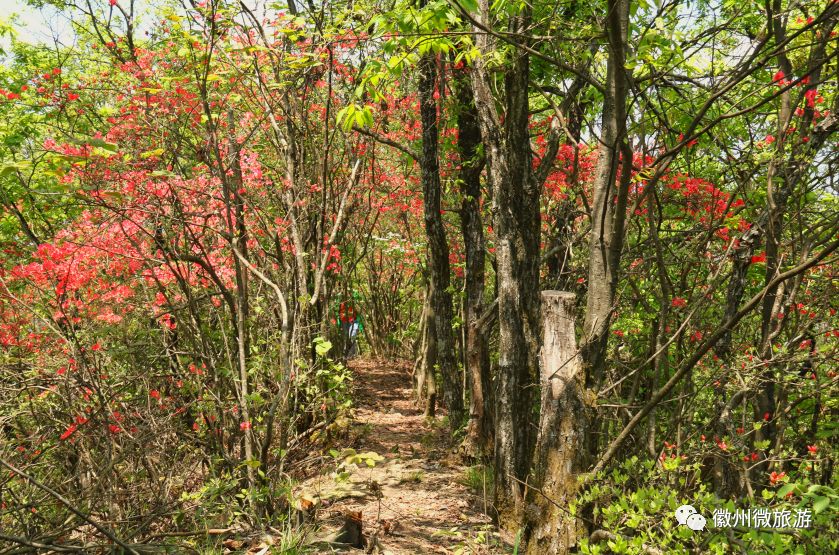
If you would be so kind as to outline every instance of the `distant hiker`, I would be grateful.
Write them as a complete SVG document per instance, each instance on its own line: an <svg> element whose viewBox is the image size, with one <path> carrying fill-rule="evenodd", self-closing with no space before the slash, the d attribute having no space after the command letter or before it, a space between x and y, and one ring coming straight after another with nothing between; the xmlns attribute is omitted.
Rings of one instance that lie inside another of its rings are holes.
<svg viewBox="0 0 839 555"><path fill-rule="evenodd" d="M357 306L356 301L358 297L357 293L353 293L353 298L348 301L342 301L339 306L338 311L338 315L343 337L345 342L344 355L348 360L357 356L357 336L363 329L360 316L357 310Z"/></svg>

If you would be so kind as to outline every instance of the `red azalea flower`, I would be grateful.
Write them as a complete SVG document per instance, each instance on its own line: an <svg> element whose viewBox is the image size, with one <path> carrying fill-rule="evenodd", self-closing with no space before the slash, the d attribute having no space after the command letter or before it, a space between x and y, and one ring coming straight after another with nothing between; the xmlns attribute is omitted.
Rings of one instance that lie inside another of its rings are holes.
<svg viewBox="0 0 839 555"><path fill-rule="evenodd" d="M63 434L62 433L59 439L63 441L67 439L77 430L78 426L78 425L74 423L69 425Z"/></svg>

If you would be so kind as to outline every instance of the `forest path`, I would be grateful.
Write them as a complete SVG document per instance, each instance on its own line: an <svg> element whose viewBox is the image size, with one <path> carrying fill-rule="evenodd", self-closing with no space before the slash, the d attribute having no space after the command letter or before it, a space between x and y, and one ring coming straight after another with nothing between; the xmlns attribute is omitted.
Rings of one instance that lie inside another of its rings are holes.
<svg viewBox="0 0 839 555"><path fill-rule="evenodd" d="M452 442L441 417L426 419L413 400L410 362L357 360L350 363L354 376L355 417L347 446L362 454L374 452L383 458L370 468L363 461L356 467L351 465L349 477L343 483L334 475L320 475L306 481L305 490L318 492L322 499L331 490L344 492L333 496L339 499L319 511L319 520L330 515L340 521L340 513L347 511L362 512L363 532L368 542L368 552L386 554L482 554L511 552L502 543L490 520L484 513L484 496L465 485L468 470L454 453ZM369 545L374 535L376 546ZM329 529L328 521L320 520Z"/></svg>

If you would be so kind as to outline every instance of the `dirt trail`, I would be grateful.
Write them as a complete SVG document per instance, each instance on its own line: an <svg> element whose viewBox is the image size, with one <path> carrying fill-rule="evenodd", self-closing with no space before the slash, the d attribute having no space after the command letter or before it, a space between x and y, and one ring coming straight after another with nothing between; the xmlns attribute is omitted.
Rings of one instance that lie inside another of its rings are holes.
<svg viewBox="0 0 839 555"><path fill-rule="evenodd" d="M321 498L339 498L330 504L329 500L322 503L318 518L327 523L342 511L362 511L364 537L376 536L377 547L368 552L394 555L403 554L508 553L484 512L484 496L464 485L468 470L453 454L441 416L428 421L412 400L410 365L401 362L364 360L351 363L355 378L354 382L356 410L352 434L346 445L360 454L374 452L383 458L371 468L361 461L357 467L351 464L349 475L343 480L334 473L314 477L302 484L306 491L316 493Z"/></svg>

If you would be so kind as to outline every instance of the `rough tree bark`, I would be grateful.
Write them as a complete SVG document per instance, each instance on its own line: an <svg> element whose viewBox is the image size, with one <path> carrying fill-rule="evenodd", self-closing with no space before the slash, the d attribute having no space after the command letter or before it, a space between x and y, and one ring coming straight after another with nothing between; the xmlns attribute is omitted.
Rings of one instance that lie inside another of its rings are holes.
<svg viewBox="0 0 839 555"><path fill-rule="evenodd" d="M479 320L484 310L485 266L485 242L481 212L481 176L483 161L478 153L481 137L471 84L466 73L462 72L454 78L459 109L457 114L458 146L461 169L459 173L462 199L461 206L461 228L466 258L465 279L465 331L466 335L465 366L470 378L470 395L469 422L463 445L465 452L472 457L477 457L491 451L491 392L489 351L485 335L480 331Z"/></svg>
<svg viewBox="0 0 839 555"><path fill-rule="evenodd" d="M765 246L766 262L765 283L769 284L779 271L780 266L779 253L787 202L792 192L791 168L783 164L776 158L770 162L767 172L767 218L764 230L766 238ZM762 304L760 357L766 361L772 358L771 338L777 321L774 317L777 312L777 305L783 299L783 290L779 291L776 286L769 288ZM757 396L757 415L769 414L774 417L776 413L776 379L774 366L770 364L763 369L764 384ZM792 118L791 92L787 90L781 93L777 135L777 152L784 153L788 127ZM767 3L767 18L769 27L777 44L784 44L786 31L781 15L781 0L772 0L771 4ZM756 433L763 439L768 439L771 447L776 433L776 418L769 418ZM785 75L792 75L792 66L784 50L777 55L777 63ZM766 463L762 461L759 466L764 470Z"/></svg>
<svg viewBox="0 0 839 555"><path fill-rule="evenodd" d="M528 502L525 514L525 531L526 553L539 555L567 553L585 533L585 527L579 519L570 516L567 507L576 494L578 486L577 476L588 468L585 441L588 425L588 413L585 403L585 380L575 338L574 312L575 296L572 292L542 291L542 308L544 336L541 358L541 413L534 459L533 487L528 490Z"/></svg>
<svg viewBox="0 0 839 555"><path fill-rule="evenodd" d="M455 345L452 327L453 317L452 297L449 290L450 282L449 251L441 214L441 188L438 152L438 116L434 93L437 80L436 59L431 52L421 58L419 66L419 82L420 112L422 127L422 151L420 159L425 227L428 240L429 298L432 310L437 350L436 363L439 367L443 383L442 396L449 415L450 426L455 429L461 424L464 414L462 384L454 349Z"/></svg>
<svg viewBox="0 0 839 555"><path fill-rule="evenodd" d="M425 417L434 417L436 413L437 393L434 370L436 364L437 350L436 333L434 320L435 316L428 297L428 288L426 288L426 296L421 321L422 339L419 347L420 351L414 371L414 382L418 405L423 408Z"/></svg>
<svg viewBox="0 0 839 555"><path fill-rule="evenodd" d="M497 241L497 269L499 324L499 358L497 371L494 455L495 479L495 506L501 527L516 529L521 521L524 498L523 484L528 475L535 436L533 422L533 386L538 369L538 346L540 337L539 304L540 187L532 173L532 156L528 132L529 56L519 49L513 53L513 61L505 67L503 119L499 116L493 93L493 77L486 65L495 47L490 35L483 30L491 26L489 1L479 0L475 41L482 54L471 73L476 107L487 160L488 175L493 193L493 212ZM525 38L531 20L531 7L523 4L520 11L509 18L508 32Z"/></svg>

